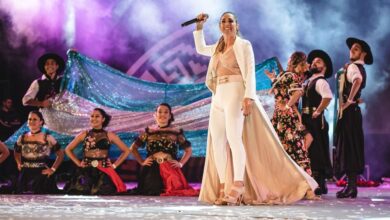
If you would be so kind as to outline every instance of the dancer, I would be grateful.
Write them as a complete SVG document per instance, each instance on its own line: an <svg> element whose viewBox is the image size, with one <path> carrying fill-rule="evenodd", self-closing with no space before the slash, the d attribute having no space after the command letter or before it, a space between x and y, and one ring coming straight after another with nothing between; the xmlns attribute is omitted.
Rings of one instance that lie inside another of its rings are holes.
<svg viewBox="0 0 390 220"><path fill-rule="evenodd" d="M373 56L369 45L363 40L355 38L349 38L345 41L350 50L349 53L351 63L347 65L344 73L339 76L338 80L339 96L338 117L335 142L336 148L335 165L334 165L336 174L342 174L346 173L348 180L347 187L337 193L337 198L356 198L358 192L356 183L358 175L363 173L365 164L364 157L364 135L362 121L362 116L359 104L362 91L365 87L366 83L366 72L363 64L369 65L373 63Z"/></svg>
<svg viewBox="0 0 390 220"><path fill-rule="evenodd" d="M209 46L205 44L204 35L202 30L207 18L206 14L201 14L197 17L198 21L194 32L195 46L198 53L211 57L206 77L206 84L212 93L212 101L210 113L209 129L205 167L199 200L219 205L230 204L240 204L242 200L248 204L273 203L289 203L302 199L309 190L317 185L313 179L290 159L284 150L263 108L257 99L256 92L254 57L252 46L250 42L238 36L239 25L236 16L231 12L226 12L221 15L219 25L222 35L217 44Z"/></svg>
<svg viewBox="0 0 390 220"><path fill-rule="evenodd" d="M16 193L48 194L55 194L60 192L56 184L54 174L62 162L64 157L64 153L57 141L50 135L42 131L42 128L44 121L42 114L38 111L31 111L28 116L28 122L29 131L20 136L15 144L14 151L14 156L16 161L17 167L20 172L16 186ZM56 155L56 159L50 168L48 161L49 157L53 151Z"/></svg>
<svg viewBox="0 0 390 220"><path fill-rule="evenodd" d="M274 95L275 99L275 109L271 121L278 136L285 150L294 161L310 175L312 175L310 160L308 157L307 147L304 140L304 131L302 127L302 118L298 110L298 102L303 93L303 89L302 84L304 80L304 75L308 68L309 67L306 60L306 54L298 51L293 53L289 58L287 70L281 73L276 77L274 72L265 71L266 75L270 78L273 83L271 91Z"/></svg>
<svg viewBox="0 0 390 220"><path fill-rule="evenodd" d="M126 187L125 185L115 170L128 156L130 151L117 135L103 129L109 124L111 117L102 109L96 108L91 112L90 121L92 129L82 132L66 147L65 151L67 155L75 164L78 168L76 171L74 176L64 189L69 194L94 195L107 195L126 192ZM109 152L111 144L115 144L122 152L118 159L112 164L109 158ZM73 152L80 143L83 143L83 157L81 161L77 158Z"/></svg>
<svg viewBox="0 0 390 220"><path fill-rule="evenodd" d="M0 141L0 164L4 162L10 154L10 153L8 149L4 143Z"/></svg>
<svg viewBox="0 0 390 220"><path fill-rule="evenodd" d="M187 182L181 170L181 169L191 156L192 152L191 143L187 141L183 133L183 130L175 127L171 124L174 120L174 117L170 105L166 103L162 103L156 108L155 117L156 124L146 128L144 132L140 134L132 145L131 150L135 158L142 167L142 170L138 182L138 187L134 190L135 194L148 195L175 196L195 196L200 195L198 191L193 189ZM146 147L147 155L146 159L142 159L138 150L139 147ZM177 155L178 152L179 148L184 149L184 153L179 161Z"/></svg>
<svg viewBox="0 0 390 220"><path fill-rule="evenodd" d="M332 92L326 78L329 78L333 72L332 61L328 54L322 50L314 50L309 53L307 60L310 65L310 72L313 74L307 81L303 98L302 118L304 126L313 137L313 141L308 150L314 179L319 183L319 187L315 191L316 195L327 194L328 190L326 184L325 178L332 177L332 169L330 160L329 141L328 131L329 127L323 112L329 104L332 98Z"/></svg>
<svg viewBox="0 0 390 220"><path fill-rule="evenodd" d="M41 78L33 81L28 90L22 99L23 105L28 106L33 106L41 108L47 108L51 106L52 99L55 95L59 93L62 78L59 74L65 69L65 63L62 57L56 54L52 53L48 53L41 56L38 60L37 64L38 68L43 74Z"/></svg>

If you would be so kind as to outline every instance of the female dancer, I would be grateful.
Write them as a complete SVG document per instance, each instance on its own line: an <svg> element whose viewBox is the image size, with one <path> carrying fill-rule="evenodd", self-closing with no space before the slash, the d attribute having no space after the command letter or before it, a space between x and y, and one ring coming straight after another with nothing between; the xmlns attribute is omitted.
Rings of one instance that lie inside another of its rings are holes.
<svg viewBox="0 0 390 220"><path fill-rule="evenodd" d="M273 81L272 91L275 97L275 110L271 121L277 133L284 148L291 158L310 175L312 175L310 163L308 156L307 146L305 144L305 136L302 123L301 116L298 110L297 104L299 99L303 94L303 89L302 85L305 72L308 71L309 66L307 62L305 53L301 52L294 52L290 57L288 63L287 71L283 72L276 77L274 73L266 72L267 76ZM312 136L309 133L308 136Z"/></svg>
<svg viewBox="0 0 390 220"><path fill-rule="evenodd" d="M16 161L17 167L20 172L16 186L16 193L50 194L54 194L60 192L57 186L53 175L60 165L63 160L64 154L56 140L50 135L42 131L42 128L44 121L42 114L38 111L31 111L28 116L28 123L29 131L20 136L15 144L14 151L14 156ZM49 156L53 152L57 155L54 163L50 168L48 162Z"/></svg>
<svg viewBox="0 0 390 220"><path fill-rule="evenodd" d="M115 170L128 156L130 152L126 145L121 140L117 135L103 129L109 124L111 117L103 109L95 108L91 114L90 121L92 129L82 132L66 147L65 151L67 155L79 168L77 170L75 175L65 187L65 191L70 194L95 195L95 194L106 195L126 192L126 187L125 185ZM110 162L109 155L109 151L111 144L115 144L122 152L118 159L113 163ZM74 150L80 143L83 143L83 156L82 161L78 159L73 152Z"/></svg>
<svg viewBox="0 0 390 220"><path fill-rule="evenodd" d="M143 133L139 136L131 146L131 150L135 158L143 168L139 177L138 186L135 190L136 194L149 195L174 196L196 196L200 193L189 186L181 170L182 166L188 161L192 153L191 143L186 140L182 129L178 129L170 124L174 119L170 105L166 103L162 103L156 108L155 117L156 124L153 126L147 127ZM138 147L146 147L147 155L147 159L142 159L138 151ZM184 153L179 161L177 156L179 148L184 149Z"/></svg>

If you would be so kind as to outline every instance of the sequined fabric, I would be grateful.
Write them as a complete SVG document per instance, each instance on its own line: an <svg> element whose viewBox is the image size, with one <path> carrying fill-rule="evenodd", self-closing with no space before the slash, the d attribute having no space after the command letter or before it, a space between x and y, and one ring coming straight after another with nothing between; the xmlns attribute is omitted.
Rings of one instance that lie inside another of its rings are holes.
<svg viewBox="0 0 390 220"><path fill-rule="evenodd" d="M45 120L45 130L50 132L62 147L66 147L75 136L89 127L89 116L92 110L97 107L104 109L112 118L107 130L114 132L129 146L141 131L146 127L154 123L153 114L156 106L162 102L167 102L172 106L175 117L174 125L183 128L186 137L192 144L193 156L205 156L205 151L211 95L204 83L194 84L172 84L148 82L129 76L98 61L94 60L74 51L69 51L67 65L64 75L61 88L62 92L55 97L52 108L41 109ZM270 70L274 69L279 72L276 59L272 58L261 63L256 66L256 85L260 99L268 113L273 113L273 104L264 91L270 88L270 80L264 75L264 70ZM27 130L26 124L5 142L12 149L17 137ZM112 147L109 154L115 157L120 155L119 148ZM81 149L75 149L75 155L82 157ZM144 156L146 151L140 151Z"/></svg>

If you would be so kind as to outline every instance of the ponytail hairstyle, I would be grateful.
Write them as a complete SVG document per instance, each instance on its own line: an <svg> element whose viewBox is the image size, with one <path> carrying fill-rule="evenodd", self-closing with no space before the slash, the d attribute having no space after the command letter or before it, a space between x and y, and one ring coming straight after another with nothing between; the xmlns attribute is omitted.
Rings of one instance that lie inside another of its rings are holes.
<svg viewBox="0 0 390 220"><path fill-rule="evenodd" d="M215 55L222 52L225 48L226 45L224 40L223 36L221 36L218 41L215 51L214 55ZM229 11L225 12L221 15L219 23L221 23L222 18L225 14L229 14L233 15L234 19L236 23L237 24L238 24L238 20L236 15L232 12ZM240 35L239 31L237 28L237 33L236 33L239 37Z"/></svg>
<svg viewBox="0 0 390 220"><path fill-rule="evenodd" d="M99 108L95 108L94 111L99 111L103 117L104 119L103 124L102 122L102 126L103 128L107 127L112 117L103 110L104 109Z"/></svg>
<svg viewBox="0 0 390 220"><path fill-rule="evenodd" d="M30 111L29 114L34 114L39 117L39 118L42 122L42 127L45 123L42 113L36 110L32 110L34 111Z"/></svg>
<svg viewBox="0 0 390 220"><path fill-rule="evenodd" d="M173 115L171 106L167 103L160 103L156 108L155 112L156 111L157 113L158 107L163 106L167 107L169 110L170 118L168 122L168 125L169 127L174 120L174 115Z"/></svg>

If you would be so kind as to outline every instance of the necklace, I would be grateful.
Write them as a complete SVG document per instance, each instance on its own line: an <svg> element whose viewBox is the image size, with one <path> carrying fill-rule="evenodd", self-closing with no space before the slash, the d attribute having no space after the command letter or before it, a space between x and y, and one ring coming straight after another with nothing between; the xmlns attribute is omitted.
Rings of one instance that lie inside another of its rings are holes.
<svg viewBox="0 0 390 220"><path fill-rule="evenodd" d="M169 127L169 124L162 126L158 125L159 128L162 129L160 128L165 128Z"/></svg>
<svg viewBox="0 0 390 220"><path fill-rule="evenodd" d="M95 132L99 132L103 131L103 128L97 128L99 129L95 128L92 128L92 131Z"/></svg>
<svg viewBox="0 0 390 220"><path fill-rule="evenodd" d="M32 131L31 129L30 133L33 135L38 134L41 132L41 129L40 129L36 131Z"/></svg>

